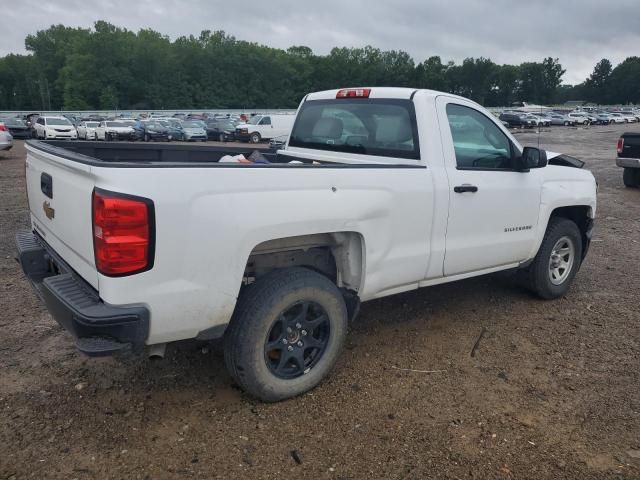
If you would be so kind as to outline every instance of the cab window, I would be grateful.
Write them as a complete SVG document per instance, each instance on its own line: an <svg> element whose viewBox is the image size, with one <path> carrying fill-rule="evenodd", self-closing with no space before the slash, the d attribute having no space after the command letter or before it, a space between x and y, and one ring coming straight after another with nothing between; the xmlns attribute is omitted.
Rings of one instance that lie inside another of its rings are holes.
<svg viewBox="0 0 640 480"><path fill-rule="evenodd" d="M260 121L260 125L271 125L271 121L270 117L265 117Z"/></svg>
<svg viewBox="0 0 640 480"><path fill-rule="evenodd" d="M509 139L494 122L475 109L455 104L448 104L446 110L453 140L457 166L459 169L506 170L512 170L512 146Z"/></svg>

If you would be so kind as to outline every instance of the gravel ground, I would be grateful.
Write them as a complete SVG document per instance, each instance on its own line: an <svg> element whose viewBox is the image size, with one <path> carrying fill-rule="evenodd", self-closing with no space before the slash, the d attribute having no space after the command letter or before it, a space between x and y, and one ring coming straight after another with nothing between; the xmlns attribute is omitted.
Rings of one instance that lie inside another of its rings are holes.
<svg viewBox="0 0 640 480"><path fill-rule="evenodd" d="M434 287L367 303L350 333L347 347L332 375L314 391L292 401L264 405L240 393L226 374L219 346L186 342L170 347L165 360L129 359L88 359L75 352L71 337L56 324L36 298L13 259L13 232L27 226L27 204L24 185L24 145L19 141L11 152L0 153L0 479L43 478L87 479L244 478L318 478L339 479L378 478L562 478L581 479L640 478L640 338L638 306L640 299L640 191L622 188L622 171L614 166L615 141L622 130L640 131L640 126L556 128L518 134L524 144L537 145L584 159L599 181L599 213L592 249L568 296L553 302L541 302L515 286L510 275L502 274ZM483 327L487 329L474 358L469 354Z"/></svg>

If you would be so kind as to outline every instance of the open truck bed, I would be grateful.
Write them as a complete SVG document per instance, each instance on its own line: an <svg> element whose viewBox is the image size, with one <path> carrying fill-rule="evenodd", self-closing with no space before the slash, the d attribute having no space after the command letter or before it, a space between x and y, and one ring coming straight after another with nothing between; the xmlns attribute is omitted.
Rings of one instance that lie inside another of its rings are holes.
<svg viewBox="0 0 640 480"><path fill-rule="evenodd" d="M139 167L142 163L157 166L183 164L193 164L199 166L217 163L225 155L235 155L244 154L247 158L253 150L247 148L192 145L164 143L138 143L82 141L28 141L30 146L43 152L47 152L66 159L84 164L105 167L107 163L113 163L120 167ZM261 149L260 151L270 162L276 162L276 155L274 150ZM281 163L292 159L280 159Z"/></svg>

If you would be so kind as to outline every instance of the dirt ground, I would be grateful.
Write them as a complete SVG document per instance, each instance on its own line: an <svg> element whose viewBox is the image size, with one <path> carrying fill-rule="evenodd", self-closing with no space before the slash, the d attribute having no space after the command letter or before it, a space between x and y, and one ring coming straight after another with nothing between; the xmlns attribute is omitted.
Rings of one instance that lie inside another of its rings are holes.
<svg viewBox="0 0 640 480"><path fill-rule="evenodd" d="M501 274L421 290L367 303L351 330L348 345L332 375L315 390L299 398L277 404L263 404L245 396L232 383L225 370L219 346L187 342L170 347L164 361L88 359L76 352L71 337L56 324L33 294L13 257L14 231L28 227L24 179L24 145L19 141L11 152L0 152L0 479L43 478L85 479L260 478L316 478L339 479L379 478L536 479L559 478L581 479L640 478L640 273L640 190L625 189L614 161L616 139L623 130L640 131L640 126L547 129L540 134L540 146L584 159L599 181L599 213L592 249L568 296L546 303L515 286L510 275ZM532 132L518 134L524 145L538 145L538 135ZM469 354L484 326L487 330L474 357Z"/></svg>

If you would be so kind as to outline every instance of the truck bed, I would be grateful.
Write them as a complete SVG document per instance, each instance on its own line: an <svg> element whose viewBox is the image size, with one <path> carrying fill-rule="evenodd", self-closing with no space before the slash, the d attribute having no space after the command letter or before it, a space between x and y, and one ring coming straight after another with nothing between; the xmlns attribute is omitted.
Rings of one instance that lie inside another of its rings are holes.
<svg viewBox="0 0 640 480"><path fill-rule="evenodd" d="M228 147L176 144L168 143L133 143L82 141L70 141L58 140L40 141L32 140L27 142L33 147L43 151L66 159L85 164L104 167L114 164L113 166L123 167L132 166L138 168L145 165L154 166L169 166L178 164L183 167L187 164L198 166L217 165L222 156L243 154L246 158L256 149L237 147ZM271 149L258 149L270 162L279 163L285 163L291 161L291 157L277 159L275 151ZM224 164L228 166L237 164Z"/></svg>
<svg viewBox="0 0 640 480"><path fill-rule="evenodd" d="M630 132L625 132L621 137L624 141L622 151L618 153L618 157L625 158L640 158L640 133Z"/></svg>

